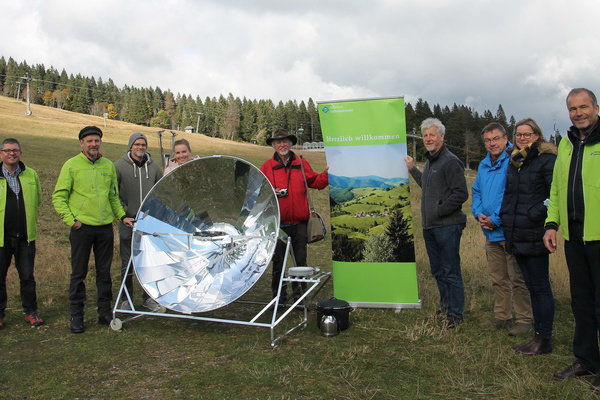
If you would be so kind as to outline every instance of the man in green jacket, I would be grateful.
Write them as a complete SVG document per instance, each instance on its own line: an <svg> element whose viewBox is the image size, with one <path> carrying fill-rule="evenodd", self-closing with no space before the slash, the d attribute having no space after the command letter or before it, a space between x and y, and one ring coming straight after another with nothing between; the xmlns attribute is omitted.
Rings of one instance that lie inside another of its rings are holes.
<svg viewBox="0 0 600 400"><path fill-rule="evenodd" d="M141 133L133 133L129 139L129 151L120 159L115 162L119 191L119 198L127 216L134 218L144 198L155 184L161 179L163 174L160 167L147 152L148 145L146 136ZM131 254L132 229L120 222L119 229L121 265L121 280L125 279L127 291L131 298L133 294L133 272L131 268L125 277ZM143 297L143 306L157 312L159 305L144 292ZM123 297L122 309L132 309L128 297Z"/></svg>
<svg viewBox="0 0 600 400"><path fill-rule="evenodd" d="M96 126L87 126L78 133L82 152L66 161L61 170L53 195L53 204L58 214L71 229L69 238L71 245L71 262L72 270L69 291L69 296L71 319L71 332L76 333L84 333L84 303L86 299L85 280L87 275L90 252L94 251L96 273L98 324L109 325L111 320L112 283L110 273L113 255L113 233L112 222L115 217L123 222L127 226L132 227L133 219L127 217L119 200L116 171L112 162L101 155L99 151L102 141L102 131Z"/></svg>
<svg viewBox="0 0 600 400"><path fill-rule="evenodd" d="M37 313L37 306L36 283L34 277L34 263L36 248L38 207L41 199L41 185L36 171L26 167L20 160L22 154L20 144L17 139L7 138L2 143L0 153L1 162L0 187L0 225L4 229L0 231L0 330L4 327L5 308L7 304L6 277L13 255L20 280L20 294L26 322L32 327L40 326L44 323Z"/></svg>
<svg viewBox="0 0 600 400"><path fill-rule="evenodd" d="M595 95L587 89L578 88L572 90L567 97L567 104L571 121L573 125L559 144L558 153L553 173L544 243L548 251L555 253L557 246L556 236L558 228L562 226L562 233L565 240L565 253L570 279L571 304L575 322L573 349L576 358L575 362L563 370L556 372L553 377L558 380L600 373L600 355L598 343L600 324L600 177L600 137L599 106ZM600 374L598 374L592 385L592 390L600 390Z"/></svg>

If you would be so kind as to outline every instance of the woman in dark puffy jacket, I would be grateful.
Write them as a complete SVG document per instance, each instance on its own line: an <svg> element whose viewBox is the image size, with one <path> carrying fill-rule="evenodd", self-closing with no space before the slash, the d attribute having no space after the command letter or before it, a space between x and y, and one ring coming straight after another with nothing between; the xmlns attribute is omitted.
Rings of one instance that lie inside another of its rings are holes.
<svg viewBox="0 0 600 400"><path fill-rule="evenodd" d="M549 254L543 243L544 223L547 213L546 201L549 197L553 171L557 150L554 144L546 142L538 125L533 119L527 118L518 122L515 127L514 139L515 145L512 149L507 150L511 156L507 172L506 188L501 208L500 215L506 239L506 251L514 255L521 270L531 298L534 321L535 334L532 341L514 348L517 353L531 355L545 354L552 351L551 340L555 306L549 275Z"/></svg>

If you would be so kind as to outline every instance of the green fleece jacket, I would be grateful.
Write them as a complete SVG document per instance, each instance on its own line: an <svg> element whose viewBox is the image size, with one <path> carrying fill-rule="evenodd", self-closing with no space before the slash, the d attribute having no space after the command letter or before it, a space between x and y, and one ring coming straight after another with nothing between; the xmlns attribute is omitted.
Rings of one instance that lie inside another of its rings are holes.
<svg viewBox="0 0 600 400"><path fill-rule="evenodd" d="M111 161L103 157L98 158L95 162L91 162L83 152L66 161L61 170L52 198L54 208L66 224L70 227L77 221L87 225L97 226L111 224L114 218L121 219L126 215L119 200L117 177L115 167Z"/></svg>
<svg viewBox="0 0 600 400"><path fill-rule="evenodd" d="M581 164L584 208L585 212L583 236L583 241L600 241L600 178L598 174L600 170L600 141L595 141L586 145L579 155L582 159ZM558 154L554 168L547 217L545 222L546 228L558 229L561 225L564 239L569 240L568 209L568 196L572 194L572 188L569 188L569 175L573 150L573 144L568 136L561 140L558 149Z"/></svg>
<svg viewBox="0 0 600 400"><path fill-rule="evenodd" d="M31 242L37 239L37 227L38 209L41 199L41 187L38 175L35 170L26 167L21 163L22 172L18 176L20 181L23 199L24 200L27 231L27 241ZM4 228L6 200L8 184L2 173L0 173L0 226ZM4 247L4 229L0 229L0 247Z"/></svg>

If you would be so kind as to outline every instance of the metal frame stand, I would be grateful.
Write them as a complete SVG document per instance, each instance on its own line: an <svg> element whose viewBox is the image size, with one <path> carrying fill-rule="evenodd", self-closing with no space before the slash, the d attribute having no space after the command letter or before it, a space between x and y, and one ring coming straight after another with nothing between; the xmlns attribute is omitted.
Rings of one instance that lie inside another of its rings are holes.
<svg viewBox="0 0 600 400"><path fill-rule="evenodd" d="M224 323L269 328L271 337L271 346L276 347L278 341L297 329L306 327L308 318L308 305L332 277L332 273L316 272L312 275L300 277L286 276L288 255L292 255L292 259L295 267L295 261L291 247L291 240L288 236L282 272L279 284L277 295L267 303L251 303L264 305L262 309L249 320L238 320L213 317L203 317L191 315L167 313L163 305L158 311L150 311L136 310L123 278L113 311L113 317L110 326L113 331L121 331L123 323L128 322L145 315ZM306 291L301 291L301 296L280 315L278 313L280 307L279 298L283 286L292 282L307 283ZM275 337L275 328L297 307L302 307L304 315L301 321L282 335ZM120 302L124 296L131 306L131 310L119 308ZM256 322L262 315L267 315L272 312L270 323ZM116 317L117 313L127 314L129 318L122 320ZM130 258L125 275L126 278L132 265L132 258ZM304 303L304 301L312 292L312 296ZM239 303L249 303L251 302L239 301Z"/></svg>

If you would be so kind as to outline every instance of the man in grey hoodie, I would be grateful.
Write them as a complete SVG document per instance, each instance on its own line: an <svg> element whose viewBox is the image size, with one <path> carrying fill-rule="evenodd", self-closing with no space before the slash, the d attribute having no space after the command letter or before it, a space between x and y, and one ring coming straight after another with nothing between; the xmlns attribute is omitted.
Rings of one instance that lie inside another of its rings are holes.
<svg viewBox="0 0 600 400"><path fill-rule="evenodd" d="M148 143L144 133L133 133L129 139L129 151L120 159L116 161L115 165L119 187L119 197L127 217L136 218L136 214L144 198L151 189L161 178L163 174L160 167L147 152ZM120 246L120 253L122 266L120 279L124 280L131 254L132 229L120 222L119 226ZM159 305L144 292L143 297L145 307L155 311L159 309ZM130 297L133 297L133 272L131 268L126 278L126 287ZM120 308L124 309L132 309L126 296Z"/></svg>

